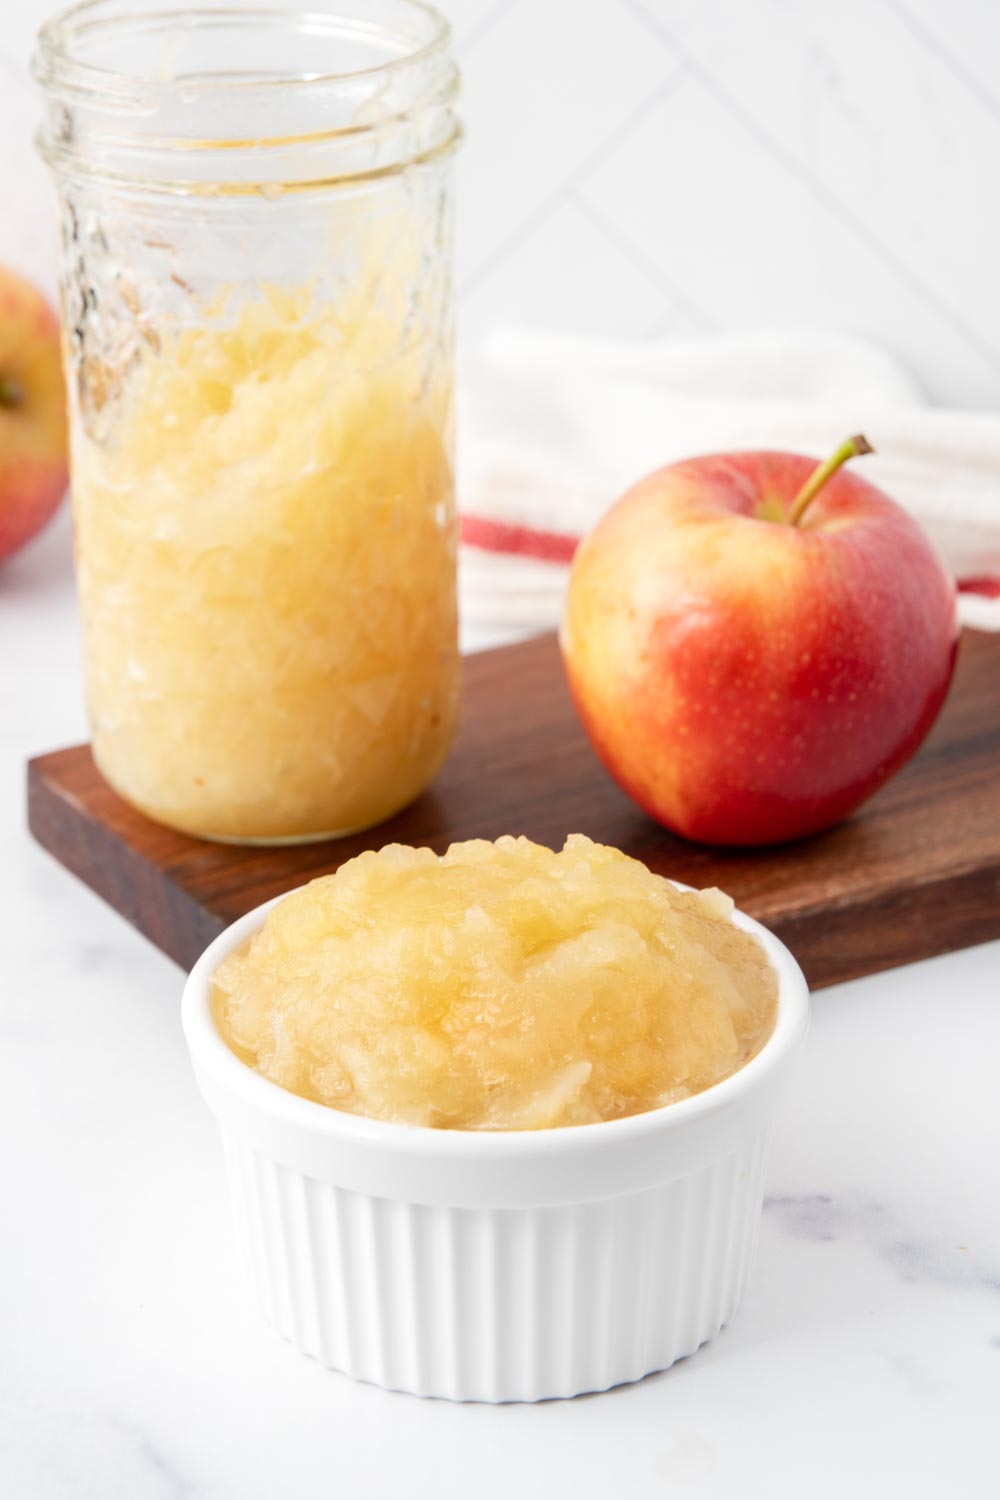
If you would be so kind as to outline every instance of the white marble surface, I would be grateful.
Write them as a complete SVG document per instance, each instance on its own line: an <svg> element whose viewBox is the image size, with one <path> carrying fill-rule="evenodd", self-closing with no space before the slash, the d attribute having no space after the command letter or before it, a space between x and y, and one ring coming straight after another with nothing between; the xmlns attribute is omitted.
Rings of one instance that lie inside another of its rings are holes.
<svg viewBox="0 0 1000 1500"><path fill-rule="evenodd" d="M1000 1219L997 1060L1000 1055L1000 943L819 994L806 1059L776 1134L759 1258L746 1302L717 1342L666 1374L599 1397L532 1407L461 1407L386 1394L323 1371L278 1342L246 1309L233 1264L215 1127L195 1092L178 1028L179 971L29 842L23 828L22 763L29 753L73 740L82 732L66 518L0 573L0 903L4 929L0 1003L0 1492L14 1500L271 1500L278 1496L457 1500L620 1495L836 1500L844 1496L982 1500L1000 1493Z"/></svg>

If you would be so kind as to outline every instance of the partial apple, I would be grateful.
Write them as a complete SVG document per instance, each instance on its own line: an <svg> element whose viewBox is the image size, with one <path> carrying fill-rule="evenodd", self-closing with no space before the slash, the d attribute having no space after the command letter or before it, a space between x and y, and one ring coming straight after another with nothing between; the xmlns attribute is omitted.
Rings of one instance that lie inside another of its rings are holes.
<svg viewBox="0 0 1000 1500"><path fill-rule="evenodd" d="M850 813L898 770L920 745L940 710L952 675L957 642L955 585L920 527L901 507L841 464L871 448L861 437L848 440L824 465L793 453L747 452L698 458L668 466L642 480L614 506L577 550L560 638L571 692L592 744L606 768L635 801L668 828L693 840L722 845L759 845L791 839L828 827Z"/></svg>
<svg viewBox="0 0 1000 1500"><path fill-rule="evenodd" d="M40 293L26 280L9 270L0 267L0 559L12 554L41 529L58 507L67 489L67 422L58 319Z"/></svg>

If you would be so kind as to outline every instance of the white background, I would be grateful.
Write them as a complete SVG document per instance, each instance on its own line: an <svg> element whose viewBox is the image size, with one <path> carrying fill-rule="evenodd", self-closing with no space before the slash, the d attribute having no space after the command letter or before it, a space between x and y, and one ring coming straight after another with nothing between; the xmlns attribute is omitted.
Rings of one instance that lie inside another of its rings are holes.
<svg viewBox="0 0 1000 1500"><path fill-rule="evenodd" d="M459 283L464 334L471 341L501 323L634 336L809 324L864 334L904 359L936 402L987 407L1000 400L1000 10L991 0L445 0L466 80L468 143L460 163ZM0 262L13 263L51 287L55 247L48 184L30 143L39 107L27 65L37 23L54 8L49 0L0 0Z"/></svg>

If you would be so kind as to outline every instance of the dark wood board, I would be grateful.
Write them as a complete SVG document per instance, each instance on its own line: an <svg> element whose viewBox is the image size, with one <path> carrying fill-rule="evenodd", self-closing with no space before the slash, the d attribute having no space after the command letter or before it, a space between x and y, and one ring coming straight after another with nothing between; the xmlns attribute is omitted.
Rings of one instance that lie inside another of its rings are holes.
<svg viewBox="0 0 1000 1500"><path fill-rule="evenodd" d="M85 745L35 758L28 767L29 824L36 839L171 957L187 967L224 926L257 904L343 863L362 849L397 841L443 849L453 840L518 832L557 848L568 832L579 831L631 853L656 870L694 886L719 885L788 943L815 988L1000 936L1000 636L966 632L949 701L930 738L914 761L850 820L825 834L763 852L720 851L685 843L650 821L607 777L588 746L569 701L554 637L547 636L474 656L466 660L462 724L453 754L430 791L395 819L363 835L301 847L248 849L206 843L159 827L128 807L102 780Z"/></svg>

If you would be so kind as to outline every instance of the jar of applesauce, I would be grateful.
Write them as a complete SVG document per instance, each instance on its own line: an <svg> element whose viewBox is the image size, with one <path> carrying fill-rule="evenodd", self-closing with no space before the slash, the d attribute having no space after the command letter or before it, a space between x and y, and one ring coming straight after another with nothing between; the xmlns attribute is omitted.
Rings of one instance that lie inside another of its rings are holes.
<svg viewBox="0 0 1000 1500"><path fill-rule="evenodd" d="M131 804L166 825L208 838L247 843L313 840L374 825L412 800L435 775L453 739L458 693L452 469L451 159L461 134L455 111L458 80L443 19L414 0L205 0L203 8L180 0L89 0L44 27L34 63L46 97L39 146L57 177L62 227L61 278L71 424L72 482L87 694L95 760L109 783Z"/></svg>

